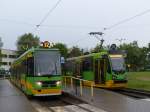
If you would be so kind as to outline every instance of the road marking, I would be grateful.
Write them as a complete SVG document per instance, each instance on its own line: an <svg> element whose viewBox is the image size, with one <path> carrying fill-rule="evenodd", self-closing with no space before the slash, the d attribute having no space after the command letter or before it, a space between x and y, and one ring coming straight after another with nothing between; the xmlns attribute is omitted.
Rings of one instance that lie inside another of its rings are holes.
<svg viewBox="0 0 150 112"><path fill-rule="evenodd" d="M68 105L66 106L62 106L50 107L48 107L56 112L88 112L79 107L74 105Z"/></svg>
<svg viewBox="0 0 150 112"><path fill-rule="evenodd" d="M39 112L52 112L46 107L44 107L37 103L38 102L32 101L31 103L34 108Z"/></svg>
<svg viewBox="0 0 150 112"><path fill-rule="evenodd" d="M54 107L48 107L51 109L56 112L70 112L63 107L65 106L56 106Z"/></svg>
<svg viewBox="0 0 150 112"><path fill-rule="evenodd" d="M93 106L88 104L80 104L79 106L86 108L94 112L107 112L103 110Z"/></svg>
<svg viewBox="0 0 150 112"><path fill-rule="evenodd" d="M150 101L150 99L140 99L146 101Z"/></svg>
<svg viewBox="0 0 150 112"><path fill-rule="evenodd" d="M43 106L40 104L36 102L38 101L32 101L31 103L34 108L39 112L88 112L86 111L88 110L94 112L107 112L91 105L87 104L79 104L79 106L77 105L73 105L59 106L55 106L51 107L53 106L45 107L47 106ZM87 110L85 110L86 108Z"/></svg>
<svg viewBox="0 0 150 112"><path fill-rule="evenodd" d="M80 107L76 106L77 105L74 105L61 106L49 107L49 108L56 112L87 112L87 111L81 108L79 108L81 107L85 108L91 111L96 112L107 112L105 111L100 109L88 104L81 104L79 105Z"/></svg>
<svg viewBox="0 0 150 112"><path fill-rule="evenodd" d="M71 110L74 112L88 112L79 107L74 105L69 105L64 107Z"/></svg>

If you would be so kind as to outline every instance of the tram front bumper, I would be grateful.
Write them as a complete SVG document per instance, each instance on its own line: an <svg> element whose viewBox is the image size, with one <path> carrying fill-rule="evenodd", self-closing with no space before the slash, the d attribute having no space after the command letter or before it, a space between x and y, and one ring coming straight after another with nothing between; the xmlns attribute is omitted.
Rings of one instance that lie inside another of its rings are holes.
<svg viewBox="0 0 150 112"><path fill-rule="evenodd" d="M34 96L46 96L57 95L61 95L62 94L62 90L60 89L36 89L32 90L33 97Z"/></svg>
<svg viewBox="0 0 150 112"><path fill-rule="evenodd" d="M106 87L111 88L123 88L127 86L127 83L125 82L115 83L115 81L111 80L107 82L106 83Z"/></svg>
<svg viewBox="0 0 150 112"><path fill-rule="evenodd" d="M123 88L127 87L127 83L116 83L112 80L107 81L105 84L95 84L95 87L98 87L112 89L119 88Z"/></svg>

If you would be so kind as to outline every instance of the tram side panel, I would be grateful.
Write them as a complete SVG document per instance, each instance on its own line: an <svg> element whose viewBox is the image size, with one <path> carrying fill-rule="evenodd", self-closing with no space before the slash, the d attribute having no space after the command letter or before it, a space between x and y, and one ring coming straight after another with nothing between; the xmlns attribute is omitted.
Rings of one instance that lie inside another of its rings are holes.
<svg viewBox="0 0 150 112"><path fill-rule="evenodd" d="M23 58L19 58L12 66L11 69L12 73L11 80L20 88L28 95L39 96L56 95L61 95L62 91L62 88L61 83L62 79L61 72L57 73L55 73L59 71L57 70L61 70L59 60L60 62L60 56L59 52L55 54L58 54L58 60L55 60L58 62L57 66L54 64L53 63L55 69L54 74L48 74L48 73L45 75L39 74L35 74L35 70L36 66L34 61L35 59L34 55L31 56L31 52L32 51L29 52L27 51L26 55L22 56L21 57ZM32 52L36 52L36 50L33 50ZM44 55L46 51L47 50L44 50ZM41 58L41 63L43 63ZM47 66L51 63L47 63L49 64L45 66ZM47 52L50 52L48 49ZM28 55L29 53L30 55L30 56ZM53 51L52 53L54 53ZM53 67L52 65L51 67ZM44 68L43 69L44 71Z"/></svg>
<svg viewBox="0 0 150 112"><path fill-rule="evenodd" d="M113 73L112 68L111 60L110 60L108 55L107 54L103 55L105 53L99 53L92 55L83 57L75 58L68 59L66 63L68 67L66 69L66 73L68 76L71 72L73 76L74 75L76 75L74 76L80 78L94 82L96 87L109 88L121 88L126 86L126 83L123 83L121 82L122 78L120 81L121 83L115 83L115 81L114 76L117 75ZM84 83L84 84L89 86L91 84L87 83Z"/></svg>

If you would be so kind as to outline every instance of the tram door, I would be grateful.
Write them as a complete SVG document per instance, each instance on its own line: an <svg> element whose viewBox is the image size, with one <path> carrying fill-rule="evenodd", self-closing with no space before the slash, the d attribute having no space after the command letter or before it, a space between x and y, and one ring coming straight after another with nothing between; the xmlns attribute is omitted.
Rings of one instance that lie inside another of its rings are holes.
<svg viewBox="0 0 150 112"><path fill-rule="evenodd" d="M75 77L79 78L83 77L81 75L81 63L79 62L78 61L75 65Z"/></svg>
<svg viewBox="0 0 150 112"><path fill-rule="evenodd" d="M96 59L94 63L96 64L94 64L95 68L94 66L95 70L95 84L104 84L105 83L105 79L106 71L105 73L106 69L105 71L106 67L106 64L105 59L97 59L97 61Z"/></svg>
<svg viewBox="0 0 150 112"><path fill-rule="evenodd" d="M79 66L81 66L80 62L76 62L75 65L74 76L77 78L81 78L81 67ZM80 81L75 79L73 79L73 81L75 93L77 96L79 93L78 86L80 83Z"/></svg>

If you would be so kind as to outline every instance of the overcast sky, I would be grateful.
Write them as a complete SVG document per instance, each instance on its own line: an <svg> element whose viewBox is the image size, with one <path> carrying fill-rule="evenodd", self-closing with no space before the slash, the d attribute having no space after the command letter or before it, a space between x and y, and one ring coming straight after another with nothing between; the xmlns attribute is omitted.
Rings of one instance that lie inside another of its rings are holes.
<svg viewBox="0 0 150 112"><path fill-rule="evenodd" d="M83 48L90 48L95 46L98 42L96 39L88 35L89 32L94 31L104 31L101 29L106 28L118 22L142 12L150 8L150 0L62 0L55 10L50 14L48 18L44 21L43 26L40 27L37 32L34 32L34 34L38 35L42 41L46 40L54 42L61 42L66 43L69 47L77 45ZM50 9L52 7L56 4L57 0L0 0L0 38L1 36L4 43L4 48L9 49L16 49L16 43L17 37L25 33L33 32L35 27L47 13ZM138 40L140 46L147 45L148 42L150 42L150 13L146 14L136 18L123 24L117 26L109 30L105 31L104 40L105 38L105 44L120 43L115 39L120 38L126 38L125 42L131 42L134 40Z"/></svg>

